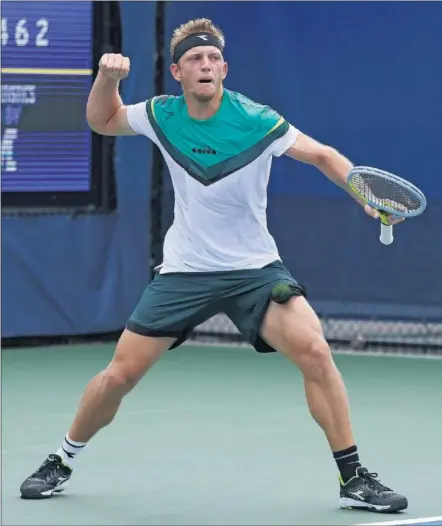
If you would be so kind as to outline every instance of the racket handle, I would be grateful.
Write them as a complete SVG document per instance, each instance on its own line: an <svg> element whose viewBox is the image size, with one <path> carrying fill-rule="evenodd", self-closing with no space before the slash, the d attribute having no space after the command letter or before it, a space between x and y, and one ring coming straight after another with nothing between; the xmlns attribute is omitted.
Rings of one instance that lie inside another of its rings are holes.
<svg viewBox="0 0 442 526"><path fill-rule="evenodd" d="M380 238L379 238L382 244L386 245L390 245L393 241L394 240L393 233L393 226L391 225L386 225L382 223L381 222L381 227Z"/></svg>

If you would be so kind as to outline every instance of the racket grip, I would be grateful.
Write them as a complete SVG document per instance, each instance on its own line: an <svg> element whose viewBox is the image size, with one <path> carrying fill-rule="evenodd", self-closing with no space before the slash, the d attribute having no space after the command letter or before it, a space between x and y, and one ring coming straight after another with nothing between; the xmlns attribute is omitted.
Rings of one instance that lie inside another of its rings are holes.
<svg viewBox="0 0 442 526"><path fill-rule="evenodd" d="M385 245L390 245L393 241L394 240L393 233L393 226L391 225L386 225L382 223L381 222L380 242Z"/></svg>

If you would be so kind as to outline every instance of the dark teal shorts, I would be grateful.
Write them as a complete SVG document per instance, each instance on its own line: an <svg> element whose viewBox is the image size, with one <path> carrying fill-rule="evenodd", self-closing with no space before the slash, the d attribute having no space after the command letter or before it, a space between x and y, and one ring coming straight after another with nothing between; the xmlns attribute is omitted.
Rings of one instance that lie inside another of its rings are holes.
<svg viewBox="0 0 442 526"><path fill-rule="evenodd" d="M276 261L260 269L211 272L157 274L153 280L147 287L133 313L127 323L126 328L132 332L142 335L158 337L172 337L177 339L171 347L177 347L190 336L195 327L219 313L223 313L232 321L244 338L248 342L259 352L275 352L259 336L260 327L271 298L272 289L279 284L288 284L294 295L305 295L304 287L298 284L281 261Z"/></svg>

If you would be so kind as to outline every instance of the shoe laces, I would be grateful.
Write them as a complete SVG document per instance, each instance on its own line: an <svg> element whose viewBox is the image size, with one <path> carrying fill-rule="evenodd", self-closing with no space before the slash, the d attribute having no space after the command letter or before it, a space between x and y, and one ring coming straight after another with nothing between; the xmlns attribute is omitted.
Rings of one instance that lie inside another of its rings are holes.
<svg viewBox="0 0 442 526"><path fill-rule="evenodd" d="M32 474L30 478L35 478L46 481L50 480L55 474L60 465L60 461L56 457L49 455L45 462L40 466L40 468Z"/></svg>
<svg viewBox="0 0 442 526"><path fill-rule="evenodd" d="M393 491L389 488L381 483L378 479L378 473L373 472L369 472L365 469L360 469L362 470L358 470L358 475L365 480L368 486L379 494Z"/></svg>

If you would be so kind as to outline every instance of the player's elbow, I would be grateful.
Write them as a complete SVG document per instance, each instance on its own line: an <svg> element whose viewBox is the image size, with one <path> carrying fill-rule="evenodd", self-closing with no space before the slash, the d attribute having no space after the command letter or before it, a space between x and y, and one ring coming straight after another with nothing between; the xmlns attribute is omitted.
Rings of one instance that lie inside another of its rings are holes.
<svg viewBox="0 0 442 526"><path fill-rule="evenodd" d="M109 116L104 114L105 118L103 118L103 113L95 111L94 107L86 110L86 119L89 126L94 132L100 135L109 136L137 135L137 133L129 126L125 112L126 108L123 105Z"/></svg>
<svg viewBox="0 0 442 526"><path fill-rule="evenodd" d="M92 121L88 119L87 118L88 125L91 130L96 133L100 135L106 135L103 133L103 129L101 126L97 125Z"/></svg>
<svg viewBox="0 0 442 526"><path fill-rule="evenodd" d="M100 135L109 135L108 130L109 126L108 125L110 119L106 118L103 118L103 112L100 112L96 105L92 101L88 101L86 108L86 120L88 125L91 130Z"/></svg>
<svg viewBox="0 0 442 526"><path fill-rule="evenodd" d="M106 130L106 122L103 122L103 120L99 118L91 111L86 110L86 120L88 125L91 130L98 134L103 135L107 135Z"/></svg>
<svg viewBox="0 0 442 526"><path fill-rule="evenodd" d="M334 148L330 146L326 145L321 145L321 147L317 150L314 162L313 164L320 169L328 165L338 156L339 156L339 152Z"/></svg>
<svg viewBox="0 0 442 526"><path fill-rule="evenodd" d="M91 130L96 133L100 135L107 136L111 136L115 134L111 132L111 131L107 125L107 123L103 123L99 121L95 121L92 119L87 119L88 125Z"/></svg>
<svg viewBox="0 0 442 526"><path fill-rule="evenodd" d="M90 129L96 133L101 134L101 132L103 128L102 122L98 119L92 110L90 110L89 105L86 109L86 120L88 125Z"/></svg>

